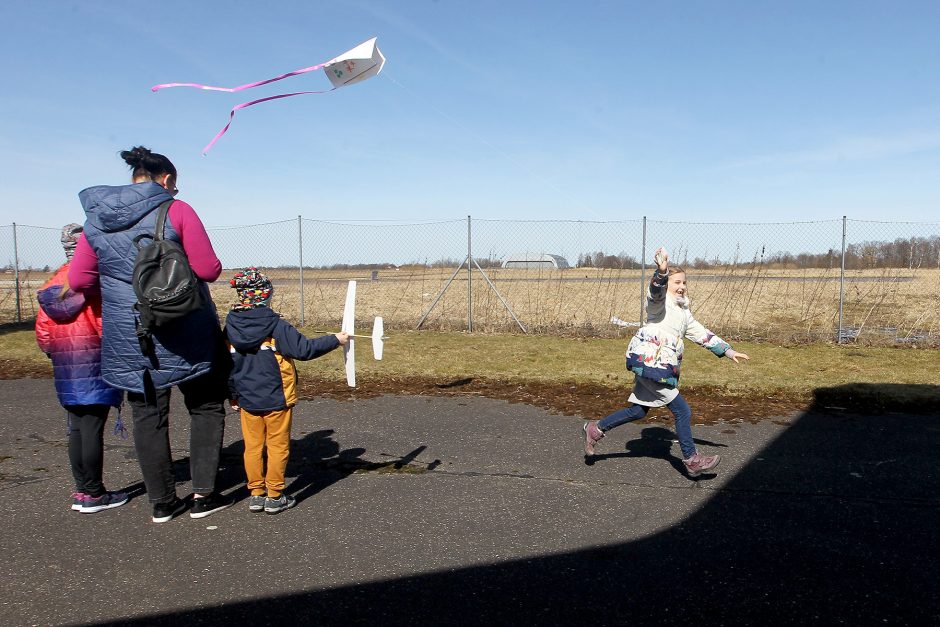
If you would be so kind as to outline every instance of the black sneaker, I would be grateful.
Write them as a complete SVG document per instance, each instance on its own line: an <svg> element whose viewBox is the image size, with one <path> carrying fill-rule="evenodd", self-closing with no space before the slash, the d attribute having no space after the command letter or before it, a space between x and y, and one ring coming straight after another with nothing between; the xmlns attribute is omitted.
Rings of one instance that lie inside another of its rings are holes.
<svg viewBox="0 0 940 627"><path fill-rule="evenodd" d="M194 498L192 508L190 512L191 518L197 519L205 517L234 505L234 501L229 497L213 492L201 498Z"/></svg>
<svg viewBox="0 0 940 627"><path fill-rule="evenodd" d="M264 511L269 514L276 514L287 509L291 508L296 505L296 499L289 495L283 494L277 498L266 497L264 505Z"/></svg>
<svg viewBox="0 0 940 627"><path fill-rule="evenodd" d="M186 508L186 502L175 496L173 500L167 503L155 503L153 509L153 517L152 519L154 523L162 523L170 521L174 517L183 513Z"/></svg>

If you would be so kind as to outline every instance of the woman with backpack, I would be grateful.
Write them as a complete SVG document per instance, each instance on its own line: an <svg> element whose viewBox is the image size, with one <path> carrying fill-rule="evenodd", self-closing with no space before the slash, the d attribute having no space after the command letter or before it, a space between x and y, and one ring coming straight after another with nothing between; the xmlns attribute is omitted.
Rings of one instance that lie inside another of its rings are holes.
<svg viewBox="0 0 940 627"><path fill-rule="evenodd" d="M140 146L120 153L133 172L131 185L89 187L78 194L87 217L83 238L79 240L68 276L69 283L76 291L100 289L102 298L102 377L110 386L127 391L127 399L132 410L135 447L156 524L168 521L185 510L188 504L177 497L172 465L168 419L171 387L179 387L190 416L190 467L194 497L190 516L199 519L230 506L233 500L218 493L215 486L223 435L230 359L225 349L217 313L205 282L216 281L222 269L202 222L189 204L176 200L177 169L167 157ZM148 335L142 332L133 284L135 262L139 246L153 239L160 206L170 201L164 236L182 247L198 280L202 298L200 308L155 329Z"/></svg>

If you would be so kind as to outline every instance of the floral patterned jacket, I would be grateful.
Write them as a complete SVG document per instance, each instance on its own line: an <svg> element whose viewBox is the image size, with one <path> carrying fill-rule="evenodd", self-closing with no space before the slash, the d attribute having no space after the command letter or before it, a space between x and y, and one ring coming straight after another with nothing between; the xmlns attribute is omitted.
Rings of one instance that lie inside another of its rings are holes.
<svg viewBox="0 0 940 627"><path fill-rule="evenodd" d="M641 327L630 341L626 354L626 367L638 376L674 387L678 385L684 349L684 338L703 346L720 358L732 347L696 320L687 306L680 305L673 296L667 293L668 274L662 275L657 269L651 278L647 298L647 323Z"/></svg>

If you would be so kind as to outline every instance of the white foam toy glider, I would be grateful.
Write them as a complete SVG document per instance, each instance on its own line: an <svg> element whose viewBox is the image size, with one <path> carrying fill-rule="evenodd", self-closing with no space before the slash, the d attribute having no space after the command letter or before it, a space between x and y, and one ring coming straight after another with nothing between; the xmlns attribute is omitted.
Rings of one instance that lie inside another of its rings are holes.
<svg viewBox="0 0 940 627"><path fill-rule="evenodd" d="M372 336L355 335L355 315L356 281L352 280L348 284L341 331L348 333L350 337L343 351L347 382L349 387L356 387L355 366L355 338L371 338L374 358L382 361L384 345L384 323L382 317L376 317L374 321Z"/></svg>
<svg viewBox="0 0 940 627"><path fill-rule="evenodd" d="M655 251L654 256L654 263L658 266L656 267L663 265L668 259L668 252L665 247L660 247Z"/></svg>
<svg viewBox="0 0 940 627"><path fill-rule="evenodd" d="M638 322L633 322L625 321L613 315L610 319L610 323L622 327L638 327L643 326Z"/></svg>
<svg viewBox="0 0 940 627"><path fill-rule="evenodd" d="M379 74L385 63L385 58L375 43L377 38L372 38L332 59L320 64L286 73L279 76L234 87L221 87L192 83L171 83L156 85L151 88L152 92L171 87L189 87L212 91L236 92L268 84L294 76L322 69L333 86L331 89L280 94L238 104L231 109L229 122L223 127L203 150L204 156L229 128L233 120L236 111L267 101L302 95L326 93L347 85L357 83Z"/></svg>

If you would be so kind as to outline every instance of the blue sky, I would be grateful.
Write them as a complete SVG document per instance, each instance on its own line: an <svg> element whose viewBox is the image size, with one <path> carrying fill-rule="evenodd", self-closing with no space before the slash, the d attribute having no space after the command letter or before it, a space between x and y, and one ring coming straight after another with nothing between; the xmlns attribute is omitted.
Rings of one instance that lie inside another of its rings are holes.
<svg viewBox="0 0 940 627"><path fill-rule="evenodd" d="M354 1L320 2L67 2L13 0L0 4L5 31L0 47L4 69L0 105L0 183L4 198L0 222L54 227L82 217L76 194L85 186L129 182L119 151L140 143L171 158L180 171L181 198L191 203L210 227L290 219L419 221L440 218L622 220L646 217L687 221L749 222L835 219L940 221L940 2L693 2ZM175 81L235 86L319 63L375 36L388 61L381 76L336 92L264 103L238 113L229 133L204 157L200 151L226 121L233 104L278 93L330 87L321 72L234 94L175 88L151 94L151 85Z"/></svg>

